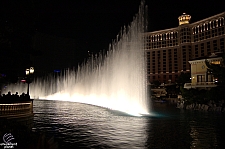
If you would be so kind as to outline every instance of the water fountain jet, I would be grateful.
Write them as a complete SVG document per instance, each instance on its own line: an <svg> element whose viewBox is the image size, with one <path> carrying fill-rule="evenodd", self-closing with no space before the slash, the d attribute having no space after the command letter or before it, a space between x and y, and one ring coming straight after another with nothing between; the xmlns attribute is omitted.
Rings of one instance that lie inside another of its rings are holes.
<svg viewBox="0 0 225 149"><path fill-rule="evenodd" d="M53 77L45 80L37 79L31 85L30 89L31 97L52 100L61 100L91 104L104 107L111 109L125 112L132 115L139 116L142 114L149 114L150 110L149 103L149 96L147 92L146 60L145 53L143 33L144 33L147 25L145 16L146 10L145 2L141 2L138 13L134 18L131 24L127 28L125 27L117 37L116 40L111 43L106 54L99 54L98 57L93 56L76 70L67 70L64 75L56 79ZM13 90L23 92L21 85L17 85ZM10 89L11 86L7 87Z"/></svg>

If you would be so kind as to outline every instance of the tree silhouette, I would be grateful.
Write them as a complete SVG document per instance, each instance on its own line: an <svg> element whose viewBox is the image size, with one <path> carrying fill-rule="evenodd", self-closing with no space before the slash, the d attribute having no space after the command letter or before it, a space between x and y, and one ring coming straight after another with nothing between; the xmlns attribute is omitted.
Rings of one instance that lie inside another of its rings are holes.
<svg viewBox="0 0 225 149"><path fill-rule="evenodd" d="M215 64L211 63L207 60L205 60L205 62L208 68L208 72L210 72L214 77L218 79L217 85L218 84L220 86L225 86L225 54L223 54L222 58L223 58L221 62L219 63L221 64Z"/></svg>

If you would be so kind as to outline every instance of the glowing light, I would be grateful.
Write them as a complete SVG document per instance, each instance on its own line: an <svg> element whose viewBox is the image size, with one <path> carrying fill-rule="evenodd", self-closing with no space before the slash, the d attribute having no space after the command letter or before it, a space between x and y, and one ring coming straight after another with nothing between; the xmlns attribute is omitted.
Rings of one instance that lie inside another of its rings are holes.
<svg viewBox="0 0 225 149"><path fill-rule="evenodd" d="M25 82L27 81L23 79L22 81L21 79L21 82Z"/></svg>
<svg viewBox="0 0 225 149"><path fill-rule="evenodd" d="M178 17L179 23L179 25L186 24L188 24L191 18L191 16L186 14L187 13L183 13L184 14Z"/></svg>
<svg viewBox="0 0 225 149"><path fill-rule="evenodd" d="M106 55L99 54L98 57L94 55L84 64L75 71L67 70L63 73L64 75L56 80L54 77L47 80L36 80L31 84L30 97L39 97L39 99L58 100L85 103L120 111L136 116L140 116L144 114L149 114L150 109L149 104L149 96L147 93L147 80L146 73L147 69L145 61L145 54L143 33L146 21L144 17L145 7L142 2L138 15L134 19L132 23L118 35L116 40L110 45ZM23 89L22 84L21 87L14 89L19 92Z"/></svg>

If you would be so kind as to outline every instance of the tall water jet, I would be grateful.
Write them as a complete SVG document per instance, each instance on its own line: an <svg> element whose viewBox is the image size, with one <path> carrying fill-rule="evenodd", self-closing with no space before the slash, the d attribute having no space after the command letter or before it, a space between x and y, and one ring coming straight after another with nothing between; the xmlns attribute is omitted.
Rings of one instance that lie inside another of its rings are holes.
<svg viewBox="0 0 225 149"><path fill-rule="evenodd" d="M116 38L109 46L109 48L106 54L98 54L98 56L93 56L75 70L66 70L62 76L57 78L51 77L47 79L36 79L30 86L30 91L31 97L52 100L63 100L91 104L125 112L132 115L148 114L150 111L149 100L147 90L147 80L145 51L143 34L145 31L147 26L146 10L147 9L143 1L142 1L137 14L129 26L123 28ZM9 86L7 90L25 92L26 88L22 83L16 86Z"/></svg>

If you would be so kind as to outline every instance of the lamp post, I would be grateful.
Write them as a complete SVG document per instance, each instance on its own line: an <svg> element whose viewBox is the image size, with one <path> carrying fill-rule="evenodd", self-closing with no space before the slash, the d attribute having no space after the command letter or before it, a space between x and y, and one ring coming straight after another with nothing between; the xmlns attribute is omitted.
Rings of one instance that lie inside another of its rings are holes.
<svg viewBox="0 0 225 149"><path fill-rule="evenodd" d="M33 74L34 72L34 67L30 67L30 69L26 69L26 71L25 71L27 76L27 80L26 81L28 85L27 91L27 95L29 95L29 85L31 82L30 78L30 74Z"/></svg>

